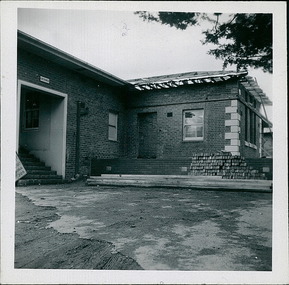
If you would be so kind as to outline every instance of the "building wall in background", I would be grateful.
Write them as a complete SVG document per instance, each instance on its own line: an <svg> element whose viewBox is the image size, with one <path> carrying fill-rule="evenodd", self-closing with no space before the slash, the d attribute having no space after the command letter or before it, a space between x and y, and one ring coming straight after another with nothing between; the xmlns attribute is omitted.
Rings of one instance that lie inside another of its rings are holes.
<svg viewBox="0 0 289 285"><path fill-rule="evenodd" d="M127 124L129 125L127 136L127 157L136 158L139 154L138 115L146 113L151 113L155 112L157 115L157 158L180 157L190 157L192 153L213 152L217 152L225 149L225 118L226 120L225 108L231 104L231 99L237 98L237 81L235 81L213 85L206 85L182 87L152 91L137 92L130 96L128 112L128 120ZM197 141L183 141L183 112L186 110L193 110L196 109L204 109L204 135L203 140Z"/></svg>

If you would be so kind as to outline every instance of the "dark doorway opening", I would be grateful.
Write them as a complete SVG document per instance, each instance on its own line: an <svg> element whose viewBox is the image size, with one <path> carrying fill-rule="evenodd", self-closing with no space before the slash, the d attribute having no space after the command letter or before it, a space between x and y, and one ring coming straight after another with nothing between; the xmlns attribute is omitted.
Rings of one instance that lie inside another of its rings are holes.
<svg viewBox="0 0 289 285"><path fill-rule="evenodd" d="M157 113L155 112L153 113L144 113L138 114L139 136L139 153L138 158L156 158L157 156Z"/></svg>

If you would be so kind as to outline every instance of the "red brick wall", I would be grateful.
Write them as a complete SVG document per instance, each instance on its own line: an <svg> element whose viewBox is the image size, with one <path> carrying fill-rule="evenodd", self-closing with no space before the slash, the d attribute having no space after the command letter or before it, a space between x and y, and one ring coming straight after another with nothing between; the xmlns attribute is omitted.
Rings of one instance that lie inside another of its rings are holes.
<svg viewBox="0 0 289 285"><path fill-rule="evenodd" d="M125 120L123 95L120 90L103 84L62 67L56 64L37 56L31 54L25 51L20 50L18 53L18 79L32 83L68 94L67 119L66 156L66 178L71 178L75 173L75 142L77 101L82 101L89 109L89 113L81 117L80 130L81 134L80 145L80 174L88 174L89 168L89 162L91 157L106 158L115 158L123 155L124 149L124 122ZM118 142L108 141L108 114L110 110L119 113ZM39 75L50 78L50 83L48 84L39 81Z"/></svg>
<svg viewBox="0 0 289 285"><path fill-rule="evenodd" d="M127 138L127 156L134 158L138 156L138 126L137 117L139 113L153 112L157 112L158 135L157 142L157 158L180 157L190 157L192 153L205 152L216 152L224 149L225 143L224 135L225 133L225 107L230 105L230 99L236 98L238 90L236 81L232 81L226 83L211 85L192 86L152 91L138 92L130 96L127 120L128 127ZM190 109L197 109L204 108L204 141L189 141L184 142L182 133L183 111ZM172 117L166 117L169 112L173 113Z"/></svg>
<svg viewBox="0 0 289 285"><path fill-rule="evenodd" d="M260 129L259 117L257 117L257 127L258 129L256 133L256 143L257 149L245 145L245 107L244 103L240 102L239 105L239 113L241 114L241 118L240 127L241 128L240 135L240 152L242 156L249 158L258 158L260 157L259 148L259 142L260 136L259 127Z"/></svg>

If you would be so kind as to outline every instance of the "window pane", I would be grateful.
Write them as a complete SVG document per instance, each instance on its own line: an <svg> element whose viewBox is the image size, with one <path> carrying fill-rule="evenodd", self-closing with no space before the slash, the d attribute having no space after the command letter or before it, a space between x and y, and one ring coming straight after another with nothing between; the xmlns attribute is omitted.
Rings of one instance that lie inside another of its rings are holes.
<svg viewBox="0 0 289 285"><path fill-rule="evenodd" d="M113 113L109 113L109 122L108 139L111 140L117 141L117 123L118 115Z"/></svg>
<svg viewBox="0 0 289 285"><path fill-rule="evenodd" d="M39 95L36 93L27 93L25 99L25 128L29 129L30 128L38 128L39 126Z"/></svg>
<svg viewBox="0 0 289 285"><path fill-rule="evenodd" d="M185 122L186 125L190 125L195 123L195 119L193 118L185 118L184 124Z"/></svg>
<svg viewBox="0 0 289 285"><path fill-rule="evenodd" d="M203 127L204 119L204 111L205 110L202 109L198 110L189 110L184 112L184 139L186 139L190 140L203 138L204 126Z"/></svg>
<svg viewBox="0 0 289 285"><path fill-rule="evenodd" d="M25 106L26 110L29 109L39 109L39 97L37 93L28 93L27 95L26 93L26 97Z"/></svg>
<svg viewBox="0 0 289 285"><path fill-rule="evenodd" d="M32 122L31 124L32 119L32 115L31 112L26 112L26 128L31 128L32 126Z"/></svg>
<svg viewBox="0 0 289 285"><path fill-rule="evenodd" d="M184 129L185 134L185 138L191 138L196 137L196 127L192 126L185 126Z"/></svg>
<svg viewBox="0 0 289 285"><path fill-rule="evenodd" d="M109 125L113 126L117 126L117 114L109 113Z"/></svg>
<svg viewBox="0 0 289 285"><path fill-rule="evenodd" d="M185 118L192 118L194 116L192 112L190 111L186 111L185 114Z"/></svg>
<svg viewBox="0 0 289 285"><path fill-rule="evenodd" d="M198 126L197 129L197 137L203 137L203 126Z"/></svg>
<svg viewBox="0 0 289 285"><path fill-rule="evenodd" d="M109 126L109 139L111 140L115 140L116 142L117 138L117 129L115 127Z"/></svg>

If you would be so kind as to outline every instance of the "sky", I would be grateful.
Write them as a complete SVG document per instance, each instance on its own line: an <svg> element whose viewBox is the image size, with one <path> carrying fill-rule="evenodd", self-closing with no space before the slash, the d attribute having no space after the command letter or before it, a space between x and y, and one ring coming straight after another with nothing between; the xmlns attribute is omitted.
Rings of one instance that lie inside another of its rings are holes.
<svg viewBox="0 0 289 285"><path fill-rule="evenodd" d="M214 45L204 45L200 42L204 37L201 32L210 25L205 22L198 26L188 27L185 31L157 23L145 22L131 11L96 10L40 9L24 8L26 9L18 9L18 29L76 57L125 80L153 76L196 71L213 71L222 70L222 62L207 54L208 50ZM272 101L272 75L261 71L249 69L249 74L257 79L259 85ZM266 110L270 119L272 115L271 106ZM226 70L235 70L235 67L229 66Z"/></svg>

